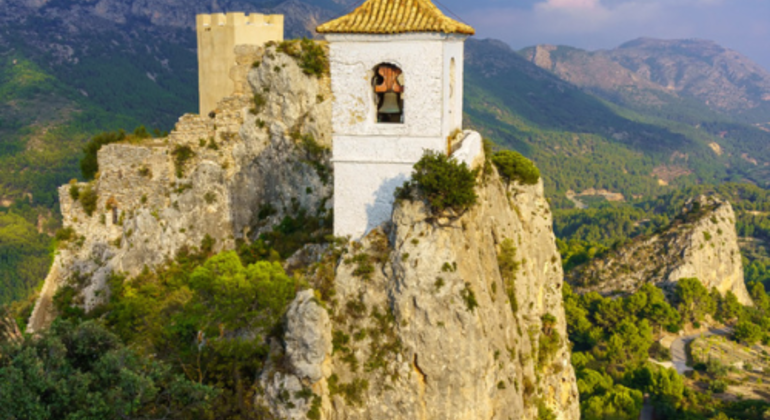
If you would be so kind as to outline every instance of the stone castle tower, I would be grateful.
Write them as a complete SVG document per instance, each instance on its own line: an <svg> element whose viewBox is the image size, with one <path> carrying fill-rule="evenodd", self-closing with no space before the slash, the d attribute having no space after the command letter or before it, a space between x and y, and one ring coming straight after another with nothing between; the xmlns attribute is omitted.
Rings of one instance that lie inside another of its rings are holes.
<svg viewBox="0 0 770 420"><path fill-rule="evenodd" d="M230 71L236 64L234 48L238 45L262 45L270 41L283 41L284 27L284 15L266 15L260 14L230 13L224 14L197 15L196 23L199 75L199 112L202 116L214 110L219 100L234 93L235 85L230 76Z"/></svg>
<svg viewBox="0 0 770 420"><path fill-rule="evenodd" d="M475 32L473 28L448 18L429 0L368 0L350 14L321 25L316 29L329 41L333 105L334 219L334 234L358 239L391 217L394 190L410 177L413 166L427 150L452 153L451 139L462 130L464 41Z"/></svg>

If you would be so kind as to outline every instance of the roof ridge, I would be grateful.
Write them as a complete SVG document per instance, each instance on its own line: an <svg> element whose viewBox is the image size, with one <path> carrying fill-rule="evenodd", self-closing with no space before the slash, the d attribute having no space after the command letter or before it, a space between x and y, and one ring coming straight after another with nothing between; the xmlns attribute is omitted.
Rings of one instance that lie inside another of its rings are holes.
<svg viewBox="0 0 770 420"><path fill-rule="evenodd" d="M431 0L367 0L350 13L321 25L316 28L318 33L346 33L369 34L395 34L413 32L437 32L451 34L475 35L475 30L470 26L447 17Z"/></svg>

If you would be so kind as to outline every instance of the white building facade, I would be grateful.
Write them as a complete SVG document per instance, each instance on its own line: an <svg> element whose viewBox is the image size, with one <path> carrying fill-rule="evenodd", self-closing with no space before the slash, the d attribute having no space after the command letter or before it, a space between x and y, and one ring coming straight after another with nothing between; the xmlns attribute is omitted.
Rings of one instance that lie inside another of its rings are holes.
<svg viewBox="0 0 770 420"><path fill-rule="evenodd" d="M324 33L330 44L330 64L333 96L333 124L334 204L334 234L356 240L391 218L395 189L409 179L413 166L427 150L451 154L451 139L462 130L464 40L474 32L470 27L447 18L428 0L369 0L349 15L320 26L317 32ZM419 27L411 23L409 17L387 12L390 8L412 11L411 21L423 21ZM373 16L386 16L385 21L377 20ZM420 13L428 17L420 19Z"/></svg>

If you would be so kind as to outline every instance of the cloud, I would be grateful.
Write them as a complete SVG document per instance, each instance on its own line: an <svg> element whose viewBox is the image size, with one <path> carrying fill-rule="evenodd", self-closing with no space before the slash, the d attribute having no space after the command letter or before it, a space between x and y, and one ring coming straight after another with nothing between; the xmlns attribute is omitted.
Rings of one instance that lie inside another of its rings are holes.
<svg viewBox="0 0 770 420"><path fill-rule="evenodd" d="M540 6L549 9L595 9L600 6L599 0L548 0Z"/></svg>
<svg viewBox="0 0 770 420"><path fill-rule="evenodd" d="M630 40L641 37L651 37L667 39L698 38L713 40L722 45L742 52L770 69L770 43L766 42L770 33L770 24L766 18L770 13L770 0L743 0L739 2L723 0L518 0L514 2L507 0L442 0L458 11L465 20L476 28L480 38L492 37L504 40L516 48L545 43L567 45L587 49L613 48Z"/></svg>

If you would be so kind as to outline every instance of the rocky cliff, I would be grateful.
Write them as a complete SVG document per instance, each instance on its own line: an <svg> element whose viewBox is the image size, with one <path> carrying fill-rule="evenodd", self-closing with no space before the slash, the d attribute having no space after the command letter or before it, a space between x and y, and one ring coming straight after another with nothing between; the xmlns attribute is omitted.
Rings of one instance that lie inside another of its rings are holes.
<svg viewBox="0 0 770 420"><path fill-rule="evenodd" d="M288 259L287 266L297 266L296 275L314 288L300 292L287 310L282 335L272 340L270 361L262 374L256 405L282 419L533 419L550 411L563 420L579 419L578 394L570 357L561 292L563 274L552 231L552 217L540 183L534 186L508 185L492 170L478 187L479 203L458 219L432 219L420 198L397 202L391 221L357 243L338 240L324 247L307 247ZM30 330L40 330L56 315L52 303L54 292L63 285L75 285L81 305L91 309L108 295L107 279L115 272L133 274L156 268L185 248L233 249L240 240L251 240L282 222L304 213L328 221L331 191L328 149L331 130L329 78L307 75L290 54L297 45L266 49L239 48L239 65L231 72L239 91L224 100L211 116L184 115L167 139L130 139L103 147L98 154L99 173L94 182L61 186L62 211L70 236L61 249L30 321ZM96 198L91 215L88 197Z"/></svg>
<svg viewBox="0 0 770 420"><path fill-rule="evenodd" d="M671 294L678 280L685 278L698 278L708 290L715 288L722 294L732 291L743 305L752 305L752 301L745 287L741 257L735 226L735 215L731 203L712 198L701 197L690 203L680 216L665 230L651 236L636 238L631 243L568 273L568 281L574 285L577 292L597 291L605 295L634 292L646 283L653 283Z"/></svg>
<svg viewBox="0 0 770 420"><path fill-rule="evenodd" d="M313 410L326 419L534 419L549 409L560 419L579 419L578 396L566 333L565 318L561 300L562 274L560 257L554 245L551 214L540 184L531 187L505 186L495 174L479 189L480 203L458 220L431 220L422 201L403 201L397 204L390 224L368 235L361 243L338 249L340 263L335 272L329 306L325 309L307 292L301 295L288 311L286 338L273 349L285 363L266 370L261 381L268 397L261 399L278 418L301 419ZM322 285L336 263L319 263L311 281ZM307 398L309 389L319 398Z"/></svg>
<svg viewBox="0 0 770 420"><path fill-rule="evenodd" d="M211 246L213 250L232 249L238 240L253 239L288 216L297 217L300 213L324 219L330 207L331 188L329 162L331 107L328 78L320 84L315 76L306 75L293 58L272 48L265 53L255 47L238 47L239 65L231 71L238 90L234 95L223 100L216 112L204 116L189 114L182 117L167 138L135 140L105 146L98 152L99 172L94 182L65 185L59 191L63 219L70 236L58 253L30 321L31 332L43 327L56 317L50 302L61 284L78 283L83 287L82 304L90 309L106 296L106 281L112 273L137 274L146 267L153 268L172 258L185 247ZM83 204L89 195L95 196L95 207L89 215Z"/></svg>

